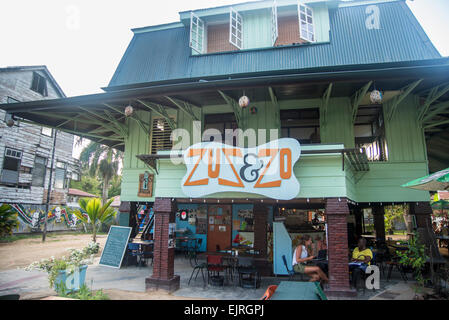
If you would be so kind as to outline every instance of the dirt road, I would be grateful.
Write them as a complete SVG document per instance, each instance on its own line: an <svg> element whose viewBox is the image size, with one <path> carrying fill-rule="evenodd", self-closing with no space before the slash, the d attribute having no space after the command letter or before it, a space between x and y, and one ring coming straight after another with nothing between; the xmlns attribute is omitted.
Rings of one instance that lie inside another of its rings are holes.
<svg viewBox="0 0 449 320"><path fill-rule="evenodd" d="M36 238L19 240L11 243L0 243L0 270L7 270L26 267L33 262L38 260L50 258L52 256L57 257L61 257L68 254L67 249L71 248L80 249L86 246L91 240L91 234L65 234L63 235L52 235L48 237L45 243L42 243L41 239ZM101 248L104 246L107 236L105 235L97 235L97 240L100 244Z"/></svg>

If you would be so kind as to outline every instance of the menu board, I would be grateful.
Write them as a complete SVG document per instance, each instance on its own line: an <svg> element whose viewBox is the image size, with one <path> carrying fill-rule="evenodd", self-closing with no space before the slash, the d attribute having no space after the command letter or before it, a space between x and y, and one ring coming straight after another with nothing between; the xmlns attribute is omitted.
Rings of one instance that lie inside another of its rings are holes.
<svg viewBox="0 0 449 320"><path fill-rule="evenodd" d="M99 264L102 265L115 268L120 268L128 243L132 228L130 227L115 226L111 226L108 235L105 246L103 250Z"/></svg>

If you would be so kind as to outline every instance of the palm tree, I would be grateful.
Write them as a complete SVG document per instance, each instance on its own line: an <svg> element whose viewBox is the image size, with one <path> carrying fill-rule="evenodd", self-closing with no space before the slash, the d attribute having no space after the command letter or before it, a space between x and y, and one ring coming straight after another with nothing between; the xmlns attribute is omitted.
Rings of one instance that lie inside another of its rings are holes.
<svg viewBox="0 0 449 320"><path fill-rule="evenodd" d="M80 161L83 169L89 172L89 175L93 177L98 176L102 181L102 203L105 204L108 198L108 190L112 179L117 173L119 167L119 163L122 161L123 153L110 147L95 142L91 142L88 146L83 149L80 155Z"/></svg>
<svg viewBox="0 0 449 320"><path fill-rule="evenodd" d="M116 213L109 205L113 202L113 198L106 202L102 207L101 199L97 198L86 199L82 198L78 202L82 210L87 213L88 217L86 217L79 209L73 212L79 220L86 224L90 224L92 226L92 230L93 242L96 242L96 237L97 229L101 223L107 223L111 221L115 217Z"/></svg>

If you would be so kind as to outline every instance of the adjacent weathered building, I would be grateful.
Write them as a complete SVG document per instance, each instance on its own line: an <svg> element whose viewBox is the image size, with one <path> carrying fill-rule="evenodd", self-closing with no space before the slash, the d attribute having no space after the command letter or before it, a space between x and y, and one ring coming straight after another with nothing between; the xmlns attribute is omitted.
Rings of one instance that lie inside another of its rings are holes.
<svg viewBox="0 0 449 320"><path fill-rule="evenodd" d="M72 155L74 140L74 135L60 131L56 132L56 144L54 166L51 171L51 163L52 151L55 135L55 129L30 124L20 118L14 119L4 111L0 109L0 202L13 204L16 209L26 215L30 215L30 210L44 209L46 201L50 175L52 173L52 191L50 201L51 207L67 205L67 196L70 179L79 179L79 170L78 161ZM66 96L45 66L21 66L15 67L0 68L0 103L9 103L61 98ZM22 217L19 231L27 231L30 226Z"/></svg>

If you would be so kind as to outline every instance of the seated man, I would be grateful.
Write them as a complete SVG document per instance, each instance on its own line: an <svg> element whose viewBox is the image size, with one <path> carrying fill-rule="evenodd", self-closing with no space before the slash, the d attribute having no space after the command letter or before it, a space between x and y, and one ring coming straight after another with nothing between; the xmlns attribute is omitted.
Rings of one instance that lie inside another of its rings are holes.
<svg viewBox="0 0 449 320"><path fill-rule="evenodd" d="M366 238L360 238L358 242L358 247L355 248L352 255L352 262L363 263L359 266L350 266L350 271L352 271L352 282L355 288L357 288L357 281L360 277L361 272L365 272L368 265L370 265L373 255L372 251L366 247Z"/></svg>

